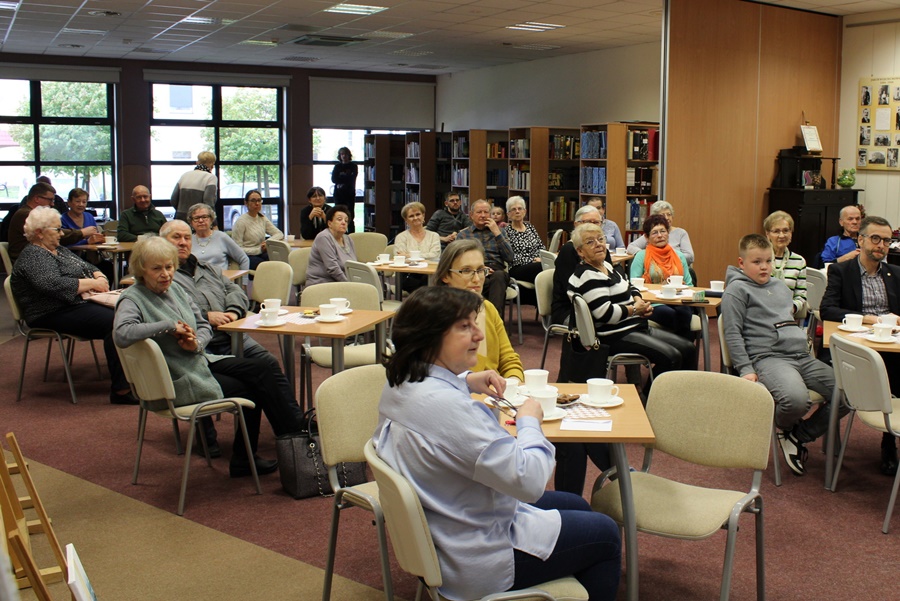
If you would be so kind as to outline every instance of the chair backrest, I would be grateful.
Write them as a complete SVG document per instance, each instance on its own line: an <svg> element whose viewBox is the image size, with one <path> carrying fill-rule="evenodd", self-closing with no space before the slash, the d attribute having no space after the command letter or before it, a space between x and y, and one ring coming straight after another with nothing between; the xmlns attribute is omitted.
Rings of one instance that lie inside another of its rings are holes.
<svg viewBox="0 0 900 601"><path fill-rule="evenodd" d="M4 269L7 274L11 274L13 266L9 253L9 246L8 242L0 242L0 258L2 258Z"/></svg>
<svg viewBox="0 0 900 601"><path fill-rule="evenodd" d="M379 301L383 303L383 291L381 281L376 270L370 265L357 261L349 260L345 262L345 271L350 282L362 283L372 285L378 290L379 296Z"/></svg>
<svg viewBox="0 0 900 601"><path fill-rule="evenodd" d="M11 277L7 277L4 282L5 293L9 304L12 315L14 319L20 327L23 322L23 317L17 301L14 296L11 286Z"/></svg>
<svg viewBox="0 0 900 601"><path fill-rule="evenodd" d="M555 269L555 263L557 255L553 252L540 249L539 254L543 270Z"/></svg>
<svg viewBox="0 0 900 601"><path fill-rule="evenodd" d="M276 298L281 299L283 305L287 305L289 301L293 277L293 270L287 262L269 260L261 263L256 267L251 293L252 301L261 302L268 298Z"/></svg>
<svg viewBox="0 0 900 601"><path fill-rule="evenodd" d="M108 220L102 224L102 230L105 235L116 235L118 226L118 220Z"/></svg>
<svg viewBox="0 0 900 601"><path fill-rule="evenodd" d="M366 365L342 371L326 379L316 390L315 403L320 439L322 458L327 465L333 466L343 462L359 462L365 460L363 448L377 426L379 401L386 381L385 367L378 365Z"/></svg>
<svg viewBox="0 0 900 601"><path fill-rule="evenodd" d="M891 393L887 374L883 359L877 351L852 341L842 335L833 335L830 340L830 347L835 378L837 387L843 391L850 406L860 411L877 411L887 414L892 413Z"/></svg>
<svg viewBox="0 0 900 601"><path fill-rule="evenodd" d="M807 305L811 311L818 311L827 286L827 280L825 272L822 270L812 268L808 268L806 273L807 281Z"/></svg>
<svg viewBox="0 0 900 601"><path fill-rule="evenodd" d="M556 230L551 238L548 248L549 252L554 253L558 253L561 242L562 237L565 231L561 228Z"/></svg>
<svg viewBox="0 0 900 601"><path fill-rule="evenodd" d="M292 285L296 286L303 286L306 282L309 259L311 251L311 247L299 248L292 250L287 260L293 271Z"/></svg>
<svg viewBox="0 0 900 601"><path fill-rule="evenodd" d="M724 332L724 320L722 315L718 315L717 320L718 336L719 340L722 365L725 373L733 374L734 372L733 364L729 349L726 342Z"/></svg>
<svg viewBox="0 0 900 601"><path fill-rule="evenodd" d="M675 457L701 465L726 468L749 468L762 471L767 467L774 412L774 402L768 390L762 385L729 375L711 372L685 371L665 372L655 379L647 401L647 415L656 437L654 447Z"/></svg>
<svg viewBox="0 0 900 601"><path fill-rule="evenodd" d="M377 260L377 255L383 253L387 245L388 239L384 234L373 232L355 232L349 235L353 243L358 262L371 262Z"/></svg>
<svg viewBox="0 0 900 601"><path fill-rule="evenodd" d="M596 332L592 314L587 303L581 295L574 295L573 302L576 326L581 343L587 348L592 347L596 341Z"/></svg>
<svg viewBox="0 0 900 601"><path fill-rule="evenodd" d="M556 269L551 269L540 272L535 279L535 287L538 313L545 322L546 325L551 314L552 304L553 278Z"/></svg>
<svg viewBox="0 0 900 601"><path fill-rule="evenodd" d="M392 257L393 257L395 248L395 244L390 244L385 247L385 248L383 252L388 254Z"/></svg>
<svg viewBox="0 0 900 601"><path fill-rule="evenodd" d="M371 285L357 282L326 282L305 287L301 293L300 306L309 307L318 307L318 305L328 303L331 298L340 297L349 299L351 309L372 310L380 310L380 302L377 289Z"/></svg>
<svg viewBox="0 0 900 601"><path fill-rule="evenodd" d="M395 555L400 566L404 571L421 578L431 587L440 587L442 583L440 567L430 532L419 497L409 481L398 473L378 456L372 441L368 440L364 448L365 457L374 475L379 491L379 499Z"/></svg>
<svg viewBox="0 0 900 601"><path fill-rule="evenodd" d="M175 391L168 368L161 350L155 341L151 339L143 339L126 348L116 347L126 378L132 386L137 397L144 402L175 399Z"/></svg>
<svg viewBox="0 0 900 601"><path fill-rule="evenodd" d="M266 242L267 252L270 260L288 263L289 261L289 256L292 249L288 243L282 240L269 240Z"/></svg>

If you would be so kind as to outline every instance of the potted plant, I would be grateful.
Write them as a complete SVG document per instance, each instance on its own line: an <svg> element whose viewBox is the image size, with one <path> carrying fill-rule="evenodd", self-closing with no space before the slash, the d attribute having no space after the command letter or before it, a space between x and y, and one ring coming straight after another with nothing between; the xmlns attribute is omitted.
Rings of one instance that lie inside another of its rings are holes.
<svg viewBox="0 0 900 601"><path fill-rule="evenodd" d="M842 188L851 188L855 185L856 181L855 174L856 172L854 167L850 169L845 169L840 172L839 176L835 182Z"/></svg>

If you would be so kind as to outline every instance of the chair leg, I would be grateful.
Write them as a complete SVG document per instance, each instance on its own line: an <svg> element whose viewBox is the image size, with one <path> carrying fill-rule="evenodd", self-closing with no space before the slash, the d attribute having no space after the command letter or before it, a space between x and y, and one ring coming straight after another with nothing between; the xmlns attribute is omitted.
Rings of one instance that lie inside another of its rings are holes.
<svg viewBox="0 0 900 601"><path fill-rule="evenodd" d="M898 484L900 484L900 471L898 471L897 475L895 475L891 494L887 508L883 525L882 531L885 535L888 533L890 520L894 509L898 491Z"/></svg>
<svg viewBox="0 0 900 601"><path fill-rule="evenodd" d="M390 564L387 543L387 539L383 512L380 506L373 508L375 516L375 525L379 543L381 560L384 589L386 601L393 601L392 579L390 569Z"/></svg>
<svg viewBox="0 0 900 601"><path fill-rule="evenodd" d="M341 508L341 501L343 494L340 489L335 495L333 505L331 529L330 534L324 580L322 601L330 601L333 576L335 555Z"/></svg>
<svg viewBox="0 0 900 601"><path fill-rule="evenodd" d="M46 382L48 377L49 362L51 350L53 344L52 340L48 339L48 344L47 351L45 359L45 366L43 378L43 381Z"/></svg>
<svg viewBox="0 0 900 601"><path fill-rule="evenodd" d="M521 292L516 297L516 303L517 319L518 331L519 345L523 344L522 318L521 297Z"/></svg>
<svg viewBox="0 0 900 601"><path fill-rule="evenodd" d="M725 556L723 566L723 570L719 601L727 601L729 597L732 578L736 541L736 537L738 529L738 523L740 515L735 515L733 510L728 522Z"/></svg>
<svg viewBox="0 0 900 601"><path fill-rule="evenodd" d="M247 429L242 409L238 404L237 409L236 409L242 435L245 445L246 452L249 459L249 464L258 495L262 495L262 492L257 472L252 448L250 443Z"/></svg>
<svg viewBox="0 0 900 601"><path fill-rule="evenodd" d="M848 416L846 429L841 446L831 483L831 491L836 493L836 486L843 461L846 448L849 442L850 435L856 411L852 409L851 410Z"/></svg>
<svg viewBox="0 0 900 601"><path fill-rule="evenodd" d="M89 342L97 370L98 375L98 379L102 380L103 376L94 344L94 340L90 340Z"/></svg>
<svg viewBox="0 0 900 601"><path fill-rule="evenodd" d="M172 424L176 447L176 455L183 455L185 451L182 445L178 420L173 418L172 420Z"/></svg>
<svg viewBox="0 0 900 601"><path fill-rule="evenodd" d="M62 357L64 370L69 386L72 397L72 403L77 405L77 399L69 363L66 357L65 349L61 338L57 335L57 340Z"/></svg>
<svg viewBox="0 0 900 601"><path fill-rule="evenodd" d="M778 439L776 426L773 421L772 432L772 450L775 485L780 487L782 483L780 464L779 455L781 451L781 447Z"/></svg>
<svg viewBox="0 0 900 601"><path fill-rule="evenodd" d="M757 601L764 601L766 597L765 580L764 525L763 500L760 496L756 501L756 556L757 586Z"/></svg>
<svg viewBox="0 0 900 601"><path fill-rule="evenodd" d="M542 370L544 367L549 343L550 331L548 328L545 332L545 336L543 345L542 356L540 366Z"/></svg>
<svg viewBox="0 0 900 601"><path fill-rule="evenodd" d="M191 417L188 435L187 444L183 466L183 470L177 511L177 515L182 516L184 512L184 505L186 494L186 490L189 472L191 456L190 450L192 447L195 429L197 424L195 416ZM249 456L251 465L253 465L252 452Z"/></svg>
<svg viewBox="0 0 900 601"><path fill-rule="evenodd" d="M142 407L140 407L139 412L138 437L138 446L132 482L133 486L137 484L138 475L142 452L142 447L144 438L147 415L148 412Z"/></svg>
<svg viewBox="0 0 900 601"><path fill-rule="evenodd" d="M20 373L19 384L17 396L16 401L20 401L21 398L24 380L24 374L29 346L31 338L26 336L25 345L23 351Z"/></svg>
<svg viewBox="0 0 900 601"><path fill-rule="evenodd" d="M203 427L199 420L196 424L196 428L198 432L200 437L201 443L208 466L212 467L211 457L210 457L206 435Z"/></svg>

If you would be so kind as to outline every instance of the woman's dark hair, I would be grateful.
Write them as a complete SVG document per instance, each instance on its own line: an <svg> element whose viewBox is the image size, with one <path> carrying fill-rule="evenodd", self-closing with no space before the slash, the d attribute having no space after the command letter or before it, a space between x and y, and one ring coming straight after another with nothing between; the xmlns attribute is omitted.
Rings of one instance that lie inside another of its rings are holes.
<svg viewBox="0 0 900 601"><path fill-rule="evenodd" d="M320 195L327 198L327 194L323 188L314 186L309 189L306 196L308 199L316 195Z"/></svg>
<svg viewBox="0 0 900 601"><path fill-rule="evenodd" d="M330 223L333 219L337 212L343 212L349 221L350 215L349 210L346 205L339 204L332 207L326 213L326 223Z"/></svg>
<svg viewBox="0 0 900 601"><path fill-rule="evenodd" d="M352 153L348 147L340 147L337 153L337 158L340 162L341 158L341 156L340 158L341 153L346 152L346 153L351 161L352 161Z"/></svg>
<svg viewBox="0 0 900 601"><path fill-rule="evenodd" d="M262 195L259 189L250 189L245 195L245 203L249 202L250 196L255 193L256 194L260 195L262 199Z"/></svg>
<svg viewBox="0 0 900 601"><path fill-rule="evenodd" d="M643 225L643 232L649 240L650 233L656 226L663 225L668 232L670 229L669 221L663 216L658 214L656 215L652 215L646 218Z"/></svg>
<svg viewBox="0 0 900 601"><path fill-rule="evenodd" d="M385 362L388 384L393 387L406 382L422 382L428 374L430 366L439 355L445 333L458 321L478 311L484 301L482 297L470 291L446 287L427 286L417 289L402 304L394 319L391 338L397 350Z"/></svg>

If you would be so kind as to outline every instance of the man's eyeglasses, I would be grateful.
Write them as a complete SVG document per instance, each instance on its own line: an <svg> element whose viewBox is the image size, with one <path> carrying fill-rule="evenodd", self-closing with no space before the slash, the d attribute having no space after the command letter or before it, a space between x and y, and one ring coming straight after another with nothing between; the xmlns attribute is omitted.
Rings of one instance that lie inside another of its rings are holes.
<svg viewBox="0 0 900 601"><path fill-rule="evenodd" d="M483 278L485 278L492 273L491 269L487 267L483 267L478 269L465 268L460 270L450 269L449 271L460 275L467 279L473 279L477 275Z"/></svg>
<svg viewBox="0 0 900 601"><path fill-rule="evenodd" d="M598 246L605 246L605 238L594 238L588 239L583 241L582 245L591 248Z"/></svg>
<svg viewBox="0 0 900 601"><path fill-rule="evenodd" d="M877 246L883 244L889 245L891 241L891 237L882 237L878 235L861 235L861 236L869 239L873 244Z"/></svg>
<svg viewBox="0 0 900 601"><path fill-rule="evenodd" d="M42 197L38 197L41 198L41 199L51 203L55 202L55 196L51 196L47 197L48 196L44 196Z"/></svg>

